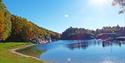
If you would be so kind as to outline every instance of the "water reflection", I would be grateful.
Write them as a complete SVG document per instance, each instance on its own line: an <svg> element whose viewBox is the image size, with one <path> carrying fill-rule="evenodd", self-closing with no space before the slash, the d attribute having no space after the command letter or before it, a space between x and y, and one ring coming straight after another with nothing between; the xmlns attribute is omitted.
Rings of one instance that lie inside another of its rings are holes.
<svg viewBox="0 0 125 63"><path fill-rule="evenodd" d="M36 47L36 49L43 50L45 50L45 52L40 55L39 57L41 60L50 61L47 63L53 63L51 62L56 63L125 63L125 41L111 41L95 40L80 40L82 41L78 40L80 41L74 40L67 41L65 40L61 40L63 41L59 41L48 44L40 45L39 43Z"/></svg>
<svg viewBox="0 0 125 63"><path fill-rule="evenodd" d="M102 47L106 47L116 45L120 46L124 44L125 44L125 41L110 41L96 40L93 41L89 40L83 40L85 41L81 40L82 41L78 40L80 41L73 41L76 43L67 44L66 46L72 50L75 49L87 49L89 46L94 45L102 45Z"/></svg>
<svg viewBox="0 0 125 63"><path fill-rule="evenodd" d="M89 43L87 42L80 42L76 43L68 44L67 47L73 50L74 49L79 48L86 49L89 45Z"/></svg>

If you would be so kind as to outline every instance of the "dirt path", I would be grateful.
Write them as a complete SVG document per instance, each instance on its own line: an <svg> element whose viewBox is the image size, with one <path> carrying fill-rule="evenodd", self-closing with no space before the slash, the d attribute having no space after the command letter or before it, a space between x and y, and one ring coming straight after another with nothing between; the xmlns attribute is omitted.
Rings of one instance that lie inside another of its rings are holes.
<svg viewBox="0 0 125 63"><path fill-rule="evenodd" d="M34 46L35 44L32 45L28 45L24 47L11 49L10 51L13 53L24 57L28 57L33 58L40 61L41 60L37 58L32 56L22 54L16 51L19 50L23 49Z"/></svg>

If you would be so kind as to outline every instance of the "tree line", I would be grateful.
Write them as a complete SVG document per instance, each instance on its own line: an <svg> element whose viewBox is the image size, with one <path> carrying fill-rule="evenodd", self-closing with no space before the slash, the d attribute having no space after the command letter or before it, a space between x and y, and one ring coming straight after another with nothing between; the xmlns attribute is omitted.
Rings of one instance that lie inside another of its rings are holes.
<svg viewBox="0 0 125 63"><path fill-rule="evenodd" d="M109 26L104 27L101 29L91 30L83 28L75 28L71 27L65 30L62 34L62 39L67 40L78 40L76 39L80 40L89 39L97 38L97 36L100 36L99 39L100 38L102 37L99 35L102 35L103 38L106 34L107 36L105 37L111 36L118 37L125 36L125 27L121 27L118 25L116 26L111 26L113 27Z"/></svg>
<svg viewBox="0 0 125 63"><path fill-rule="evenodd" d="M44 41L45 40L49 40L51 38L52 40L56 40L60 38L60 34L56 32L51 31L44 28L40 27L24 18L11 14L6 8L2 1L3 0L0 0L0 41L26 41L35 42L39 39Z"/></svg>

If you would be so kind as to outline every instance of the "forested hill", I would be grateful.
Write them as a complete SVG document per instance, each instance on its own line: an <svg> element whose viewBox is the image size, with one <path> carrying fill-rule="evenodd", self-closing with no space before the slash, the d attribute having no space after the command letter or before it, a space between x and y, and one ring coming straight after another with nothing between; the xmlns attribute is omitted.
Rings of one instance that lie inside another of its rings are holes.
<svg viewBox="0 0 125 63"><path fill-rule="evenodd" d="M95 38L95 35L93 30L90 30L82 28L75 28L71 27L67 29L62 33L62 39L67 40L86 40Z"/></svg>
<svg viewBox="0 0 125 63"><path fill-rule="evenodd" d="M24 18L17 16L13 15L10 13L9 12L6 7L3 3L2 0L0 0L0 41L28 41L35 42L39 40L42 41L46 41L50 39L50 38L54 40L56 40L60 38L60 34L46 29L41 27L40 27Z"/></svg>
<svg viewBox="0 0 125 63"><path fill-rule="evenodd" d="M116 26L111 26L113 27L108 26L104 27L101 29L91 30L83 28L75 28L71 27L65 30L62 34L62 39L67 40L86 40L95 38L100 39L104 39L109 38L113 37L111 38L124 37L125 35L125 27L121 27L118 25Z"/></svg>

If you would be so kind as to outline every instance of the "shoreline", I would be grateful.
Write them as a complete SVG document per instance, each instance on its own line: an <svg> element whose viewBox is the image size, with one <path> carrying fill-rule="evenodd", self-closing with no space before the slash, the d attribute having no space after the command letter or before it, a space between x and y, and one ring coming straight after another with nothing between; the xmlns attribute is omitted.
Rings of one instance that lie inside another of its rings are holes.
<svg viewBox="0 0 125 63"><path fill-rule="evenodd" d="M37 59L35 60L42 61L40 59L33 56L26 55L18 52L16 51L19 50L23 49L34 46L36 44L31 44L33 45L26 45L28 46L18 48L10 49L10 53L11 52L20 56L32 58ZM45 61L43 62L45 63Z"/></svg>

